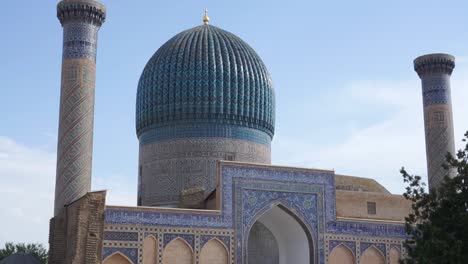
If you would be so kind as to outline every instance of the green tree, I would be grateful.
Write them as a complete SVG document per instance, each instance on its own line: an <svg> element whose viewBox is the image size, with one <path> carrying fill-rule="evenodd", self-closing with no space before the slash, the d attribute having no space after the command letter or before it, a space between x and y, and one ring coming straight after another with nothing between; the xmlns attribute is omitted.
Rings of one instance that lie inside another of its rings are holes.
<svg viewBox="0 0 468 264"><path fill-rule="evenodd" d="M47 262L48 252L42 244L36 243L27 243L29 244L21 243L17 243L15 244L11 242L6 242L4 248L0 250L0 260L1 260L13 254L18 253L26 253L31 254L40 262L44 264L48 263Z"/></svg>
<svg viewBox="0 0 468 264"><path fill-rule="evenodd" d="M446 162L443 166L447 171L452 170L456 172L454 178L446 177L438 188L432 188L428 194L425 190L425 185L422 181L420 176L410 175L403 167L400 171L407 186L404 195L405 198L412 202L413 213L405 218L406 226L406 231L409 236L404 243L407 252L408 258L402 261L402 263L410 264L415 263L427 263L431 264L446 263L454 264L461 263L468 263L468 141L468 132L466 132L463 141L467 142L465 148L458 151L455 158L448 153Z"/></svg>

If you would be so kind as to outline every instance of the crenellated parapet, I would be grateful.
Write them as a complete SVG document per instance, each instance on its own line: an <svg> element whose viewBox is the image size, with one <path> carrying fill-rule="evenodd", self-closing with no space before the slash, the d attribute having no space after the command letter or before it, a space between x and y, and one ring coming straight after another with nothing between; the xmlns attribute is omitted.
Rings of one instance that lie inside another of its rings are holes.
<svg viewBox="0 0 468 264"><path fill-rule="evenodd" d="M57 16L60 21L62 25L70 21L77 21L75 20L91 23L99 27L105 22L106 12L105 6L95 1L91 0L64 0L59 3L57 7Z"/></svg>

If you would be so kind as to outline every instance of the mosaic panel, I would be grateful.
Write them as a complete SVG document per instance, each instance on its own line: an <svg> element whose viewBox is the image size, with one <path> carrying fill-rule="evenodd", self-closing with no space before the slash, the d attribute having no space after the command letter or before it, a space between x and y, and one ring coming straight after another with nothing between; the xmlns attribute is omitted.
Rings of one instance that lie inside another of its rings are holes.
<svg viewBox="0 0 468 264"><path fill-rule="evenodd" d="M314 241L315 253L318 259L318 263L325 263L325 236L330 237L330 241L327 240L327 251L338 243L344 243L359 254L360 250L357 241L378 245L399 244L406 236L404 226L396 224L373 223L346 221L336 221L335 216L334 172L283 168L279 167L258 166L224 163L220 169L222 177L222 186L221 190L222 199L220 212L205 213L168 211L150 210L127 209L109 206L106 210L106 230L113 226L141 226L145 233L166 233L165 242L183 234L194 237L191 245L199 249L213 236L217 237L236 253L232 255L239 264L242 260L242 250L245 245L245 238L249 228L258 216L268 209L269 205L280 204L299 218L310 231ZM213 230L234 229L237 243L228 242L228 236L222 239L219 234L210 234L201 232L199 228L206 228Z"/></svg>
<svg viewBox="0 0 468 264"><path fill-rule="evenodd" d="M385 257L386 255L386 245L383 243L375 243L361 242L360 244L360 248L361 256L369 247L373 246L379 250L379 252L380 250Z"/></svg>
<svg viewBox="0 0 468 264"><path fill-rule="evenodd" d="M137 131L139 136L144 129L156 124L169 124L174 121L185 122L189 120L195 120L200 123L207 122L214 124L221 123L253 128L263 131L271 136L274 132L275 108L273 85L269 74L264 64L254 50L236 36L219 28L209 25L203 25L182 32L171 39L159 48L147 64L140 78L137 95L136 115Z"/></svg>
<svg viewBox="0 0 468 264"><path fill-rule="evenodd" d="M338 221L327 224L327 232L337 234L363 236L388 237L406 238L406 233L404 225L390 224L364 223L366 222L339 221Z"/></svg>
<svg viewBox="0 0 468 264"><path fill-rule="evenodd" d="M450 75L444 74L438 74L436 75L424 76L422 79L422 87L423 101L424 107L435 104L451 104L450 79Z"/></svg>
<svg viewBox="0 0 468 264"><path fill-rule="evenodd" d="M167 233L163 235L163 243L164 241L163 247L164 247L170 243L173 240L179 237L185 240L191 247L193 249L195 248L194 237L194 235L182 234L167 234Z"/></svg>
<svg viewBox="0 0 468 264"><path fill-rule="evenodd" d="M207 235L203 235L201 236L200 237L200 248L201 248L210 240L215 238L218 239L223 242L227 249L229 250L230 246L230 237L228 236L223 236Z"/></svg>
<svg viewBox="0 0 468 264"><path fill-rule="evenodd" d="M205 123L204 122L196 123L180 122L165 126L152 127L144 131L139 137L140 145L150 144L149 143L171 139L184 138L229 138L250 141L268 146L269 147L271 143L271 136L264 132L254 129L235 125L223 124L220 122L219 124Z"/></svg>
<svg viewBox="0 0 468 264"><path fill-rule="evenodd" d="M356 254L356 243L353 241L346 241L334 240L330 240L329 243L329 252L332 252L333 249L341 244L345 245L346 246L352 251L355 256Z"/></svg>
<svg viewBox="0 0 468 264"><path fill-rule="evenodd" d="M95 61L96 59L97 41L97 37L99 26L85 22L74 21L63 24L64 33L63 38L63 59L82 59L86 58Z"/></svg>
<svg viewBox="0 0 468 264"><path fill-rule="evenodd" d="M108 240L125 241L138 241L138 233L134 232L125 232L105 231L104 234L104 240Z"/></svg>

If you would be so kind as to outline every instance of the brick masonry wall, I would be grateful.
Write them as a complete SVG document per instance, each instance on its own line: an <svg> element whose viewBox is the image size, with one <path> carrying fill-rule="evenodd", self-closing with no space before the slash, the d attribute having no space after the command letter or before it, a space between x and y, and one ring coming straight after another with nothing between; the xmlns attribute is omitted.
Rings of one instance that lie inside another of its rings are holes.
<svg viewBox="0 0 468 264"><path fill-rule="evenodd" d="M66 263L81 264L86 264L101 263L104 225L105 191L88 193L78 200L62 209L50 222L49 247L49 264L62 264Z"/></svg>

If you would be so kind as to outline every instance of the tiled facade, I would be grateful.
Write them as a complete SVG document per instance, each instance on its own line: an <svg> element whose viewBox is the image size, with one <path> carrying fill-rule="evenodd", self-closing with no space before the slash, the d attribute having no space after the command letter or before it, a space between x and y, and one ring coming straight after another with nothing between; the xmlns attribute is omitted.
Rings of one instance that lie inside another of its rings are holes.
<svg viewBox="0 0 468 264"><path fill-rule="evenodd" d="M212 193L216 187L216 169L218 160L228 160L229 158L235 161L269 164L271 155L270 145L260 144L250 141L226 138L189 138L177 139L151 143L140 146L139 161L140 166L139 173L138 195L139 205L148 206L160 205L161 204L166 205L170 204L175 205L179 204L180 195L182 190L193 187L204 187L204 198Z"/></svg>
<svg viewBox="0 0 468 264"><path fill-rule="evenodd" d="M231 263L246 263L246 245L249 232L256 219L272 206L279 204L296 216L306 228L313 240L314 263L327 263L328 254L338 245L343 244L350 248L357 257L372 245L388 259L390 248L396 247L401 251L401 243L406 238L403 223L392 223L365 221L343 221L336 218L334 172L236 163L222 162L218 170L218 176L221 183L219 191L220 210L200 210L136 207L119 207L107 206L106 211L104 237L113 238L104 240L104 252L113 252L118 248L122 249L121 253L132 259L136 259L131 250L138 250L138 259L135 263L141 263L143 239L149 234L159 239L159 259L161 260L165 245L177 238L182 238L194 249L195 263L204 243L213 238L219 239L229 249ZM138 234L138 242L133 241ZM122 238L131 238L126 240L119 237L119 232ZM134 235L129 236L133 231Z"/></svg>
<svg viewBox="0 0 468 264"><path fill-rule="evenodd" d="M364 259L394 264L405 253L402 243L406 236L403 221L408 206L376 182L361 178L335 175L333 171L271 166L271 143L275 127L275 97L271 78L263 62L251 47L235 35L208 24L207 18L204 25L181 32L166 43L154 54L143 71L138 86L136 109L136 129L140 144L138 178L138 207L105 206L105 192L90 194L91 170L95 67L98 31L105 18L105 7L93 0L62 0L58 5L58 17L64 29L61 99L55 207L62 214L51 219L51 263L63 263L66 254L83 260L75 263L97 264L102 259L105 264L114 263L151 264L163 264L165 255L175 263L212 263L218 256L229 263L246 264L249 260L249 236L254 225L261 224L267 229L278 222L266 222L278 210L304 234L305 253L313 264L331 263L330 259L366 264ZM440 178L441 153L452 150L453 134L449 79L455 63L452 56L441 54L419 57L415 62L415 68L422 80L425 115L428 164L431 185L436 185ZM200 209L149 207L154 205L191 207L191 198L198 199L201 188L204 205L214 210ZM294 232L290 241L280 241L270 229L270 239L277 239L278 257L281 244L297 240ZM187 188L196 194L184 200L179 197ZM369 212L365 206L369 201L378 208ZM389 215L378 211L398 208ZM89 206L82 201L96 197ZM61 208L80 197L81 201ZM258 259L268 252L263 249ZM78 230L74 233L67 233L69 229Z"/></svg>

